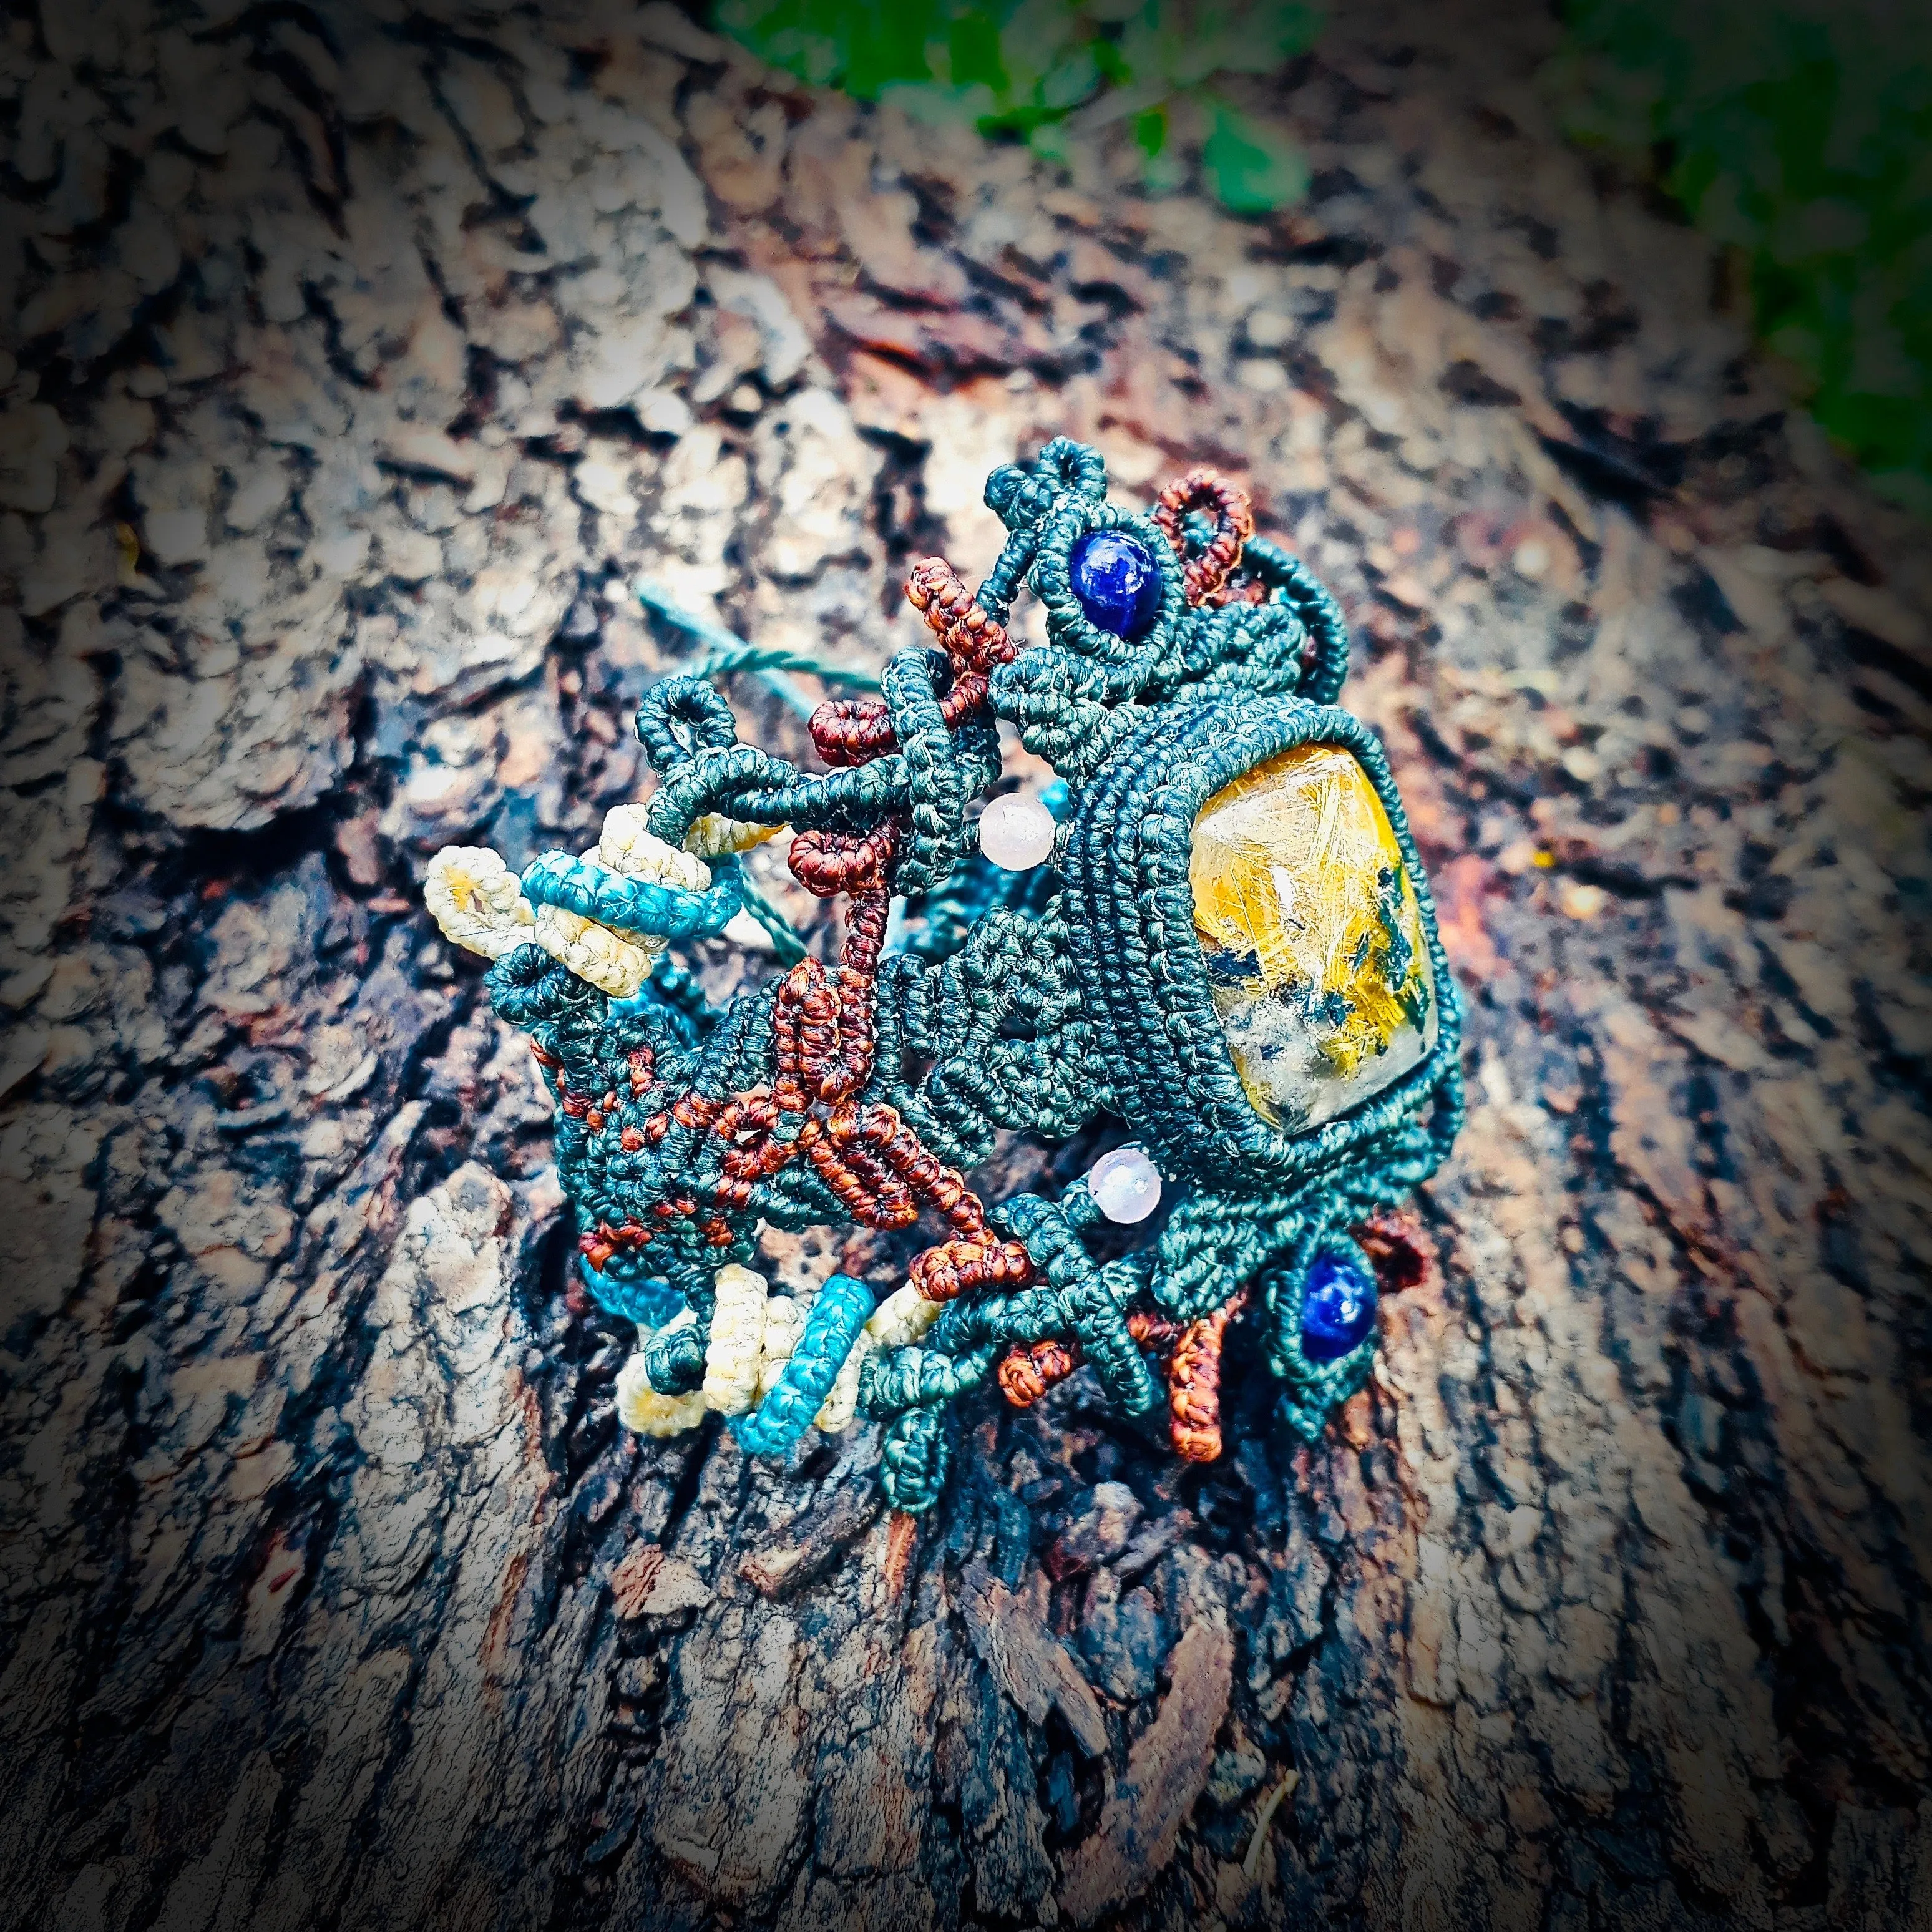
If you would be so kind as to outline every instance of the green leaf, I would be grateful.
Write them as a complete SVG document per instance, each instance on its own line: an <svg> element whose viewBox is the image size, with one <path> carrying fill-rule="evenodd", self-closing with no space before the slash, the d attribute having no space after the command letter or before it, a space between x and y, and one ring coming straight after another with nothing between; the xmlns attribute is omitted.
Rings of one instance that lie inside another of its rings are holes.
<svg viewBox="0 0 1932 1932"><path fill-rule="evenodd" d="M1286 0L1276 0L1276 4L1219 9L1227 16L1222 70L1256 74L1270 74L1316 44L1323 24L1322 9L1316 6L1286 4Z"/></svg>
<svg viewBox="0 0 1932 1932"><path fill-rule="evenodd" d="M1188 185L1188 170L1181 153L1170 145L1159 152L1144 158L1143 179L1147 192L1152 195L1165 195L1181 192Z"/></svg>
<svg viewBox="0 0 1932 1932"><path fill-rule="evenodd" d="M1922 5L1898 8L1779 0L1564 0L1565 48L1545 75L1574 139L1606 142L1653 175L1702 231L1748 257L1759 336L1808 382L1810 406L1819 423L1858 454L1887 490L1918 503L1932 494L1932 14Z"/></svg>
<svg viewBox="0 0 1932 1932"><path fill-rule="evenodd" d="M1132 137L1148 160L1151 161L1161 154L1166 145L1168 133L1168 117L1164 104L1145 110L1134 117L1132 124Z"/></svg>
<svg viewBox="0 0 1932 1932"><path fill-rule="evenodd" d="M1210 131L1202 149L1202 164L1211 189L1223 205L1238 214L1267 214L1300 200L1306 193L1310 178L1306 160L1299 149L1276 131L1258 124L1224 102L1215 98L1210 106Z"/></svg>
<svg viewBox="0 0 1932 1932"><path fill-rule="evenodd" d="M959 15L951 22L950 31L950 80L961 88L982 83L995 98L1004 98L1011 84L1002 53L998 25L986 11L976 10Z"/></svg>
<svg viewBox="0 0 1932 1932"><path fill-rule="evenodd" d="M1032 128L1028 135L1029 146L1044 159L1064 164L1069 157L1064 124L1057 121L1040 122Z"/></svg>
<svg viewBox="0 0 1932 1932"><path fill-rule="evenodd" d="M998 104L991 89L982 82L961 88L928 82L892 82L880 87L877 97L881 103L896 106L915 124L932 127L958 126L983 127L987 122L997 118Z"/></svg>
<svg viewBox="0 0 1932 1932"><path fill-rule="evenodd" d="M1058 112L1070 110L1091 97L1100 85L1100 70L1092 50L1084 44L1064 55L1048 69L1040 82L1036 93L1041 106Z"/></svg>

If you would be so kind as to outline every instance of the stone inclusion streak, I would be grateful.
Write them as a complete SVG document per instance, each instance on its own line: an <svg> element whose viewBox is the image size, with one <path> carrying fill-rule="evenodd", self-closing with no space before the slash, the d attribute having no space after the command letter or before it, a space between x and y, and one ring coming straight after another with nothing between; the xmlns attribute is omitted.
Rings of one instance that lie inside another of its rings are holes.
<svg viewBox="0 0 1932 1932"><path fill-rule="evenodd" d="M1193 826L1189 870L1197 932L1230 1053L1250 1102L1270 1124L1290 1132L1319 1125L1378 1092L1421 1063L1436 1040L1438 1018L1418 904L1387 812L1353 753L1336 745L1312 745L1276 754L1225 787L1204 804Z"/></svg>

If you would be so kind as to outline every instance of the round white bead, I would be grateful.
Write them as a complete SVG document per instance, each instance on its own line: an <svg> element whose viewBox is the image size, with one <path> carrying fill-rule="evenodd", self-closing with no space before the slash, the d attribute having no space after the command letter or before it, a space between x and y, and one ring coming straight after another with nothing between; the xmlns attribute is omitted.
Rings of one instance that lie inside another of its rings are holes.
<svg viewBox="0 0 1932 1932"><path fill-rule="evenodd" d="M980 818L978 836L981 850L991 862L1004 869L1018 872L1034 868L1051 857L1058 826L1052 814L1038 799L1010 794L990 800Z"/></svg>
<svg viewBox="0 0 1932 1932"><path fill-rule="evenodd" d="M1107 1220L1118 1223L1133 1224L1145 1220L1157 1207L1162 1191L1161 1176L1149 1157L1138 1148L1130 1146L1112 1150L1097 1160L1087 1177L1094 1200Z"/></svg>

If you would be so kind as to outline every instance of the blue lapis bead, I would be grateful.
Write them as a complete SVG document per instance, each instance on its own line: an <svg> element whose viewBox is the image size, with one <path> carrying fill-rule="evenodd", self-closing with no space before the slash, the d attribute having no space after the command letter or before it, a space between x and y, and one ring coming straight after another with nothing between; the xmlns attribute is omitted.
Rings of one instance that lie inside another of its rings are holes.
<svg viewBox="0 0 1932 1932"><path fill-rule="evenodd" d="M1162 602L1162 586L1158 565L1144 544L1112 530L1089 532L1074 544L1069 559L1069 580L1086 616L1098 628L1131 641L1144 636L1155 622Z"/></svg>
<svg viewBox="0 0 1932 1932"><path fill-rule="evenodd" d="M1355 1349L1375 1326L1378 1298L1374 1276L1366 1265L1326 1250L1316 1256L1310 1268L1304 1294L1301 1340L1304 1355L1312 1362L1336 1360Z"/></svg>

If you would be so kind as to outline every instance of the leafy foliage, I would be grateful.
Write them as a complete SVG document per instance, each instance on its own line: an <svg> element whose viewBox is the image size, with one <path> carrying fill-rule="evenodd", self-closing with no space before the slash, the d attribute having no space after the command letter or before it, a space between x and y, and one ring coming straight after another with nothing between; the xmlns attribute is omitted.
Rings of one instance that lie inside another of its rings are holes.
<svg viewBox="0 0 1932 1932"><path fill-rule="evenodd" d="M1274 130L1240 112L1211 82L1222 74L1270 74L1313 43L1321 19L1316 8L1292 0L998 0L971 6L956 0L717 0L716 24L764 58L806 80L868 100L891 99L926 121L971 122L985 134L1022 139L1046 154L1062 154L1070 132L1127 120L1152 188L1174 186L1181 171L1177 131L1187 124L1202 132L1201 161L1209 186L1226 206L1239 213L1263 213L1298 200L1306 188L1307 169L1298 151Z"/></svg>
<svg viewBox="0 0 1932 1932"><path fill-rule="evenodd" d="M1813 414L1894 494L1932 512L1932 13L1877 0L1568 0L1568 50L1558 70L1573 135L1642 158L1700 229L1733 247L1747 266L1756 326L1766 345L1804 374Z"/></svg>

